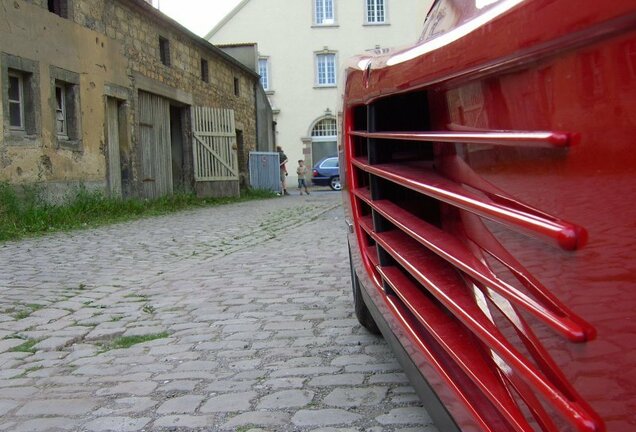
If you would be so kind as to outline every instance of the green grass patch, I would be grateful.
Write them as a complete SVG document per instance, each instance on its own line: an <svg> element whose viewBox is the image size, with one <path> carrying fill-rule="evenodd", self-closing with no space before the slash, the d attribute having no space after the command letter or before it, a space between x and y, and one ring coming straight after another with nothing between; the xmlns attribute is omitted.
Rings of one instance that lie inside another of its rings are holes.
<svg viewBox="0 0 636 432"><path fill-rule="evenodd" d="M34 347L38 342L38 340L34 339L30 339L28 340L22 344L12 348L10 351L13 352L24 352L35 353L35 351Z"/></svg>
<svg viewBox="0 0 636 432"><path fill-rule="evenodd" d="M43 368L43 366L36 366L28 368L24 371L24 372L20 374L13 377L11 378L14 379L24 378L30 373L39 370Z"/></svg>
<svg viewBox="0 0 636 432"><path fill-rule="evenodd" d="M103 345L100 352L104 352L113 349L125 349L137 344L159 339L165 338L169 336L169 332L164 332L160 333L137 336L122 336L114 339L110 342Z"/></svg>
<svg viewBox="0 0 636 432"><path fill-rule="evenodd" d="M52 204L45 201L42 188L36 185L16 187L0 181L0 241L10 240L39 235L51 232L86 228L147 217L166 214L182 210L214 206L245 201L276 197L273 192L258 190L243 190L239 198L198 198L193 194L180 193L152 200L138 199L117 199L108 197L99 192L90 191L83 187L77 188L73 193L69 193L61 204ZM82 290L87 287L82 283L78 289Z"/></svg>
<svg viewBox="0 0 636 432"><path fill-rule="evenodd" d="M134 300L134 302L146 302L149 298L148 296L141 294L135 293L131 293L123 296L125 298L135 299Z"/></svg>
<svg viewBox="0 0 636 432"><path fill-rule="evenodd" d="M24 319L30 316L33 312L43 308L45 306L38 304L27 304L25 309L20 310L16 312L13 316L16 320L19 320Z"/></svg>

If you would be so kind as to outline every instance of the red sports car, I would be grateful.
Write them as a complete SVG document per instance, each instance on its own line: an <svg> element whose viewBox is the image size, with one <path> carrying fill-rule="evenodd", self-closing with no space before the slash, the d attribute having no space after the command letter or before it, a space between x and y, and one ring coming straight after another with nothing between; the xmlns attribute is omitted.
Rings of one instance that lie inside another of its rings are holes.
<svg viewBox="0 0 636 432"><path fill-rule="evenodd" d="M375 332L379 328L394 349L441 430L484 431L636 431L636 0L437 0L426 18L421 39L412 46L353 58L347 68L340 153L356 313L362 324Z"/></svg>

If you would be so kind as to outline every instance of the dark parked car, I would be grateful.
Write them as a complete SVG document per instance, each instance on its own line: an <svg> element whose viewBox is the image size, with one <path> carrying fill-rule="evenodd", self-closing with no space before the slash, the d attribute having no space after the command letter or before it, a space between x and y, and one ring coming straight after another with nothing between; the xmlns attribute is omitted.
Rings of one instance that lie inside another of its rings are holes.
<svg viewBox="0 0 636 432"><path fill-rule="evenodd" d="M312 173L312 184L322 186L330 186L332 190L339 191L342 189L339 173L339 161L337 156L330 156L322 159L314 165Z"/></svg>
<svg viewBox="0 0 636 432"><path fill-rule="evenodd" d="M636 203L636 138L636 0L436 0L425 22L421 41L403 49L371 51L350 61L346 74L340 159L351 262L355 314L365 327L383 334L395 351L441 432L632 432L636 430Z"/></svg>

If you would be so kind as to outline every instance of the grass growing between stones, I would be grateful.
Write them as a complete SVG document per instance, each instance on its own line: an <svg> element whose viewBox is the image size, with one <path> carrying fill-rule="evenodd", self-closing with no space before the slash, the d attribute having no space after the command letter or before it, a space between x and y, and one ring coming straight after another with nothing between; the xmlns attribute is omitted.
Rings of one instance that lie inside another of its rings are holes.
<svg viewBox="0 0 636 432"><path fill-rule="evenodd" d="M24 372L20 374L13 377L11 378L15 379L24 378L30 373L39 370L43 368L42 366L36 366L28 368L24 371Z"/></svg>
<svg viewBox="0 0 636 432"><path fill-rule="evenodd" d="M9 351L14 352L36 353L35 352L34 346L38 343L38 340L34 339L29 339L22 344L12 348L12 349Z"/></svg>
<svg viewBox="0 0 636 432"><path fill-rule="evenodd" d="M33 312L43 308L44 307L43 305L35 304L30 304L26 305L27 309L23 309L15 313L13 316L16 320L19 320L24 319L30 316Z"/></svg>
<svg viewBox="0 0 636 432"><path fill-rule="evenodd" d="M42 188L37 186L24 186L17 188L5 182L0 182L0 241L10 240L39 235L50 232L78 229L137 219L149 216L162 215L182 210L206 207L276 197L273 192L258 190L242 190L239 198L198 198L192 194L181 193L152 200L136 199L117 199L108 197L97 191L90 191L83 187L79 187L59 204L51 204L45 200Z"/></svg>
<svg viewBox="0 0 636 432"><path fill-rule="evenodd" d="M169 336L169 332L162 332L160 333L152 334L136 336L124 336L118 337L106 344L102 345L100 352L103 352L114 349L125 349L137 344L147 342L158 339L165 338Z"/></svg>

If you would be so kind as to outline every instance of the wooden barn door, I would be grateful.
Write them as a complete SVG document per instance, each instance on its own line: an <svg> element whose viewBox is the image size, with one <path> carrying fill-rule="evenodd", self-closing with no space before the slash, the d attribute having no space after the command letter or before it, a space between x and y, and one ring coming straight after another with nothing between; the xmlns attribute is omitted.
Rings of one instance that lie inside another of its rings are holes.
<svg viewBox="0 0 636 432"><path fill-rule="evenodd" d="M239 177L234 111L229 109L218 109L206 107L193 107L193 156L195 181L221 181L234 180L238 181Z"/></svg>
<svg viewBox="0 0 636 432"><path fill-rule="evenodd" d="M143 195L147 198L154 198L172 194L173 190L172 159L171 152L170 105L167 99L139 90L139 120L142 167Z"/></svg>
<svg viewBox="0 0 636 432"><path fill-rule="evenodd" d="M107 97L107 145L108 179L110 195L114 197L121 197L122 192L120 149L120 136L119 109L119 101L111 97Z"/></svg>

